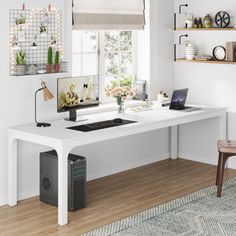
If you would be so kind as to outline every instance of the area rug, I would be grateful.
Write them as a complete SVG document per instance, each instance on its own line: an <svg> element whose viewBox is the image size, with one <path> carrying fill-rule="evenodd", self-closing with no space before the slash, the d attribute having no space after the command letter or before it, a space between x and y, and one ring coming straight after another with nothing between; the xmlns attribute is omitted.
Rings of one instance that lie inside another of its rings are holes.
<svg viewBox="0 0 236 236"><path fill-rule="evenodd" d="M84 234L81 236L110 236L108 235L117 236L174 236L178 235L185 236L236 236L236 178L232 178L224 182L222 198L216 198L216 186L214 185L193 193L174 200L164 204L144 211L107 225Z"/></svg>

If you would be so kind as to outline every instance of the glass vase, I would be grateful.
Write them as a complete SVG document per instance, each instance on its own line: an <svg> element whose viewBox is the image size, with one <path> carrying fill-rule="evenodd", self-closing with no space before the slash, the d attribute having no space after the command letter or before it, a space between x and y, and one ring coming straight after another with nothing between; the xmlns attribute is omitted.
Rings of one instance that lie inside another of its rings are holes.
<svg viewBox="0 0 236 236"><path fill-rule="evenodd" d="M119 113L124 113L125 111L124 99L123 101L122 98L117 98L118 112Z"/></svg>

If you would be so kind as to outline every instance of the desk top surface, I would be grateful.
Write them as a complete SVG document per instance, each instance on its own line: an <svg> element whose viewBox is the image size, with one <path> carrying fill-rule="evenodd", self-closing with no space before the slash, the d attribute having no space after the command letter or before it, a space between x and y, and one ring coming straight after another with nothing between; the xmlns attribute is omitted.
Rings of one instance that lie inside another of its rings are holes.
<svg viewBox="0 0 236 236"><path fill-rule="evenodd" d="M169 110L167 107L161 107L153 106L152 110L148 110L139 112L135 112L129 109L123 114L119 114L116 112L106 112L97 114L87 115L88 121L78 122L73 122L62 120L63 119L51 121L52 126L47 128L40 128L33 124L28 124L9 128L9 133L11 132L20 139L30 141L37 142L37 138L44 138L49 140L47 141L58 141L72 143L79 145L88 144L97 141L101 141L109 139L121 137L138 133L146 132L157 129L178 125L200 120L216 117L226 113L226 108L210 107L204 107L200 110L189 112ZM120 118L136 121L138 122L136 123L89 132L83 132L67 129L66 128L68 127L92 123L111 119Z"/></svg>

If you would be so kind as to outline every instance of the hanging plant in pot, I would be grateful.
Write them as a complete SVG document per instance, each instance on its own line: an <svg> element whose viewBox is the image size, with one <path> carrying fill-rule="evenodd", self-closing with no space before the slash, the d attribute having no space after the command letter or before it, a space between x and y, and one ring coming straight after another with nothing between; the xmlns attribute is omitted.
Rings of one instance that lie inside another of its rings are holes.
<svg viewBox="0 0 236 236"><path fill-rule="evenodd" d="M50 47L48 48L48 52L47 67L47 73L52 73L54 68L52 67L54 67L53 64L53 51L52 47Z"/></svg>
<svg viewBox="0 0 236 236"><path fill-rule="evenodd" d="M26 71L26 56L25 52L21 51L20 51L16 53L16 64L15 69L16 75L20 76L25 75Z"/></svg>
<svg viewBox="0 0 236 236"><path fill-rule="evenodd" d="M57 73L59 73L61 69L61 66L60 61L61 63L60 56L60 52L57 50L55 54L55 58L54 71Z"/></svg>

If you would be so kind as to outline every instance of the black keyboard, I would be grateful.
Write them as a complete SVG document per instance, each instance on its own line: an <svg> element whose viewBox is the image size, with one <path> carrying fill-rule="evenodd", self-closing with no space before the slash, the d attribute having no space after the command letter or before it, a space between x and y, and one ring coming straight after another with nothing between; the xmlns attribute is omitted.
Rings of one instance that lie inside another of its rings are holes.
<svg viewBox="0 0 236 236"><path fill-rule="evenodd" d="M108 120L100 122L93 123L82 125L70 127L67 127L67 129L75 130L78 131L87 132L94 131L102 129L110 128L120 126L135 123L138 121L127 120L118 118L119 119Z"/></svg>
<svg viewBox="0 0 236 236"><path fill-rule="evenodd" d="M114 123L114 121L112 120L107 120L109 121L105 121L94 123L88 124L84 126L86 126L92 129L101 128L105 128L117 126L121 125L118 123Z"/></svg>

